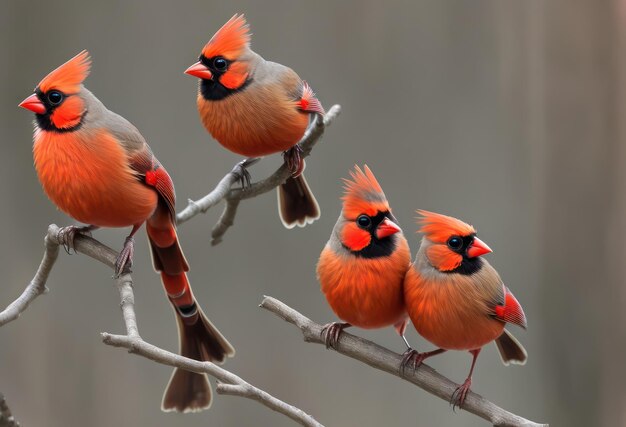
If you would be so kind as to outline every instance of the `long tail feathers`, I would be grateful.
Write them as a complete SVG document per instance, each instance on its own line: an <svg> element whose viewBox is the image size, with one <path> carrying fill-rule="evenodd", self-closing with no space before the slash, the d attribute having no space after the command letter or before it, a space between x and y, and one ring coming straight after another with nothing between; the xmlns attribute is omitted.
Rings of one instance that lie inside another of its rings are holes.
<svg viewBox="0 0 626 427"><path fill-rule="evenodd" d="M303 174L295 178L290 177L282 184L278 188L278 201L280 218L283 224L286 228L290 229L296 226L303 227L308 224L312 223L320 217L320 208Z"/></svg>
<svg viewBox="0 0 626 427"><path fill-rule="evenodd" d="M235 355L235 350L230 344L212 324L197 305L197 313L191 317L198 317L195 322L189 323L190 317L183 317L176 308L180 343L180 354L189 358L217 363L223 362L226 356L231 357ZM192 372L177 368L173 373L164 394L162 404L162 410L166 411L189 412L196 412L208 409L211 405L212 391L206 375Z"/></svg>
<svg viewBox="0 0 626 427"><path fill-rule="evenodd" d="M160 272L165 291L175 311L179 332L180 355L197 360L221 363L225 358L234 356L235 352L234 348L204 314L193 294L186 273L188 266L178 242L174 227L168 213L166 222L163 217L157 214L147 223L147 230L153 257L153 263L156 270ZM172 375L163 397L162 407L164 411L193 412L207 409L211 404L211 388L206 375L195 373L176 368Z"/></svg>
<svg viewBox="0 0 626 427"><path fill-rule="evenodd" d="M524 365L527 360L527 353L523 346L519 342L511 333L510 333L505 328L501 336L495 340L496 345L499 351L502 361L504 365L515 364Z"/></svg>

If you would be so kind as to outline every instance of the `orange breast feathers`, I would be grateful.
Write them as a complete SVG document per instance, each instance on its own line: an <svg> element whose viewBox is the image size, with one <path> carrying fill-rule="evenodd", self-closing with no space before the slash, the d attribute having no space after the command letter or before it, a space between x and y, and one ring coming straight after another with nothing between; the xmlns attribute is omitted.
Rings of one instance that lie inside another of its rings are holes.
<svg viewBox="0 0 626 427"><path fill-rule="evenodd" d="M130 168L125 151L112 135L103 130L95 131L87 136L85 130L63 133L50 132L38 130L35 134L33 147L35 167L40 181L48 197L63 211L78 221L88 224L107 227L124 227L142 223L152 214L157 204L157 192L141 183Z"/></svg>
<svg viewBox="0 0 626 427"><path fill-rule="evenodd" d="M367 329L383 327L393 325L406 316L403 294L403 280L410 263L410 252L405 238L398 239L398 246L391 256L371 259L345 254L338 254L328 246L322 252L317 268L318 279L329 304L339 318L355 326Z"/></svg>
<svg viewBox="0 0 626 427"><path fill-rule="evenodd" d="M303 135L308 124L309 114L300 110L300 102L289 98L288 94L282 84L278 83L261 85L253 83L244 90L233 94L219 101L207 101L199 94L197 100L198 108L202 122L206 128L219 143L229 150L241 155L249 157L263 156L284 151L295 145Z"/></svg>
<svg viewBox="0 0 626 427"><path fill-rule="evenodd" d="M407 311L418 333L435 345L443 349L466 350L477 349L494 340L502 334L505 322L498 321L489 315L493 310L488 301L493 300L492 292L496 288L480 285L489 279L476 277L487 274L486 268L472 276L439 273L436 279L423 278L413 265L406 276L404 288Z"/></svg>

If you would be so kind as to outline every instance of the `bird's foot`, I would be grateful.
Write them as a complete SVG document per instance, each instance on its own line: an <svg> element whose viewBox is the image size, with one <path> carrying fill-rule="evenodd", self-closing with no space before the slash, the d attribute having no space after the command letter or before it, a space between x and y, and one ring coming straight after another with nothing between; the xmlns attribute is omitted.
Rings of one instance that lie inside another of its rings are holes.
<svg viewBox="0 0 626 427"><path fill-rule="evenodd" d="M419 353L418 351L411 348L408 348L403 354L403 358L400 364L399 372L401 376L405 375L407 367L412 365L412 370L414 374L417 369L423 362L428 356L428 353Z"/></svg>
<svg viewBox="0 0 626 427"><path fill-rule="evenodd" d="M242 190L247 188L251 186L251 175L247 168L252 165L258 162L261 159L257 157L258 158L248 158L238 163L237 164L232 171L238 178L240 182Z"/></svg>
<svg viewBox="0 0 626 427"><path fill-rule="evenodd" d="M450 403L452 406L455 412L457 407L461 409L464 403L468 393L469 393L472 381L471 382L471 377L468 377L463 384L456 388L451 397Z"/></svg>
<svg viewBox="0 0 626 427"><path fill-rule="evenodd" d="M412 364L413 370L413 374L421 366L426 359L431 357L442 353L447 350L441 348L434 350L426 352L420 353L415 350L408 348L403 354L403 358L400 364L399 370L400 376L404 376L406 372L406 367Z"/></svg>
<svg viewBox="0 0 626 427"><path fill-rule="evenodd" d="M133 262L134 248L134 238L130 236L126 238L124 245L117 258L115 262L115 273L114 278L119 278L123 274L129 272Z"/></svg>
<svg viewBox="0 0 626 427"><path fill-rule="evenodd" d="M302 156L303 152L302 148L297 144L291 148L283 153L284 160L291 174L292 178L296 178L301 175L304 170L305 166L304 160Z"/></svg>
<svg viewBox="0 0 626 427"><path fill-rule="evenodd" d="M321 332L321 336L325 343L327 349L331 348L336 348L340 334L346 328L351 326L349 323L334 322L326 324L323 328Z"/></svg>
<svg viewBox="0 0 626 427"><path fill-rule="evenodd" d="M68 254L71 254L72 251L76 252L74 245L74 240L77 234L82 234L86 235L91 236L91 231L98 227L92 226L73 226L67 226L60 229L58 234L59 240Z"/></svg>

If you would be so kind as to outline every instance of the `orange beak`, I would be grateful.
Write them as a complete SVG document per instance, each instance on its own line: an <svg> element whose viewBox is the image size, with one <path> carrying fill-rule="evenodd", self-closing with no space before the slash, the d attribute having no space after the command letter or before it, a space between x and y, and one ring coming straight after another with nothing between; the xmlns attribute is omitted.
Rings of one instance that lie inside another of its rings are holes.
<svg viewBox="0 0 626 427"><path fill-rule="evenodd" d="M469 258L473 258L493 252L489 246L479 239L480 238L475 237L473 242L467 250L467 255Z"/></svg>
<svg viewBox="0 0 626 427"><path fill-rule="evenodd" d="M207 80L212 79L213 76L211 72L202 62L198 61L189 67L184 73L203 79Z"/></svg>
<svg viewBox="0 0 626 427"><path fill-rule="evenodd" d="M387 218L385 218L378 226L376 230L376 236L379 240L389 236L401 231L400 227L392 221Z"/></svg>
<svg viewBox="0 0 626 427"><path fill-rule="evenodd" d="M23 100L18 106L31 111L37 114L43 114L46 112L46 108L42 102L38 98L36 94L32 94L32 95Z"/></svg>

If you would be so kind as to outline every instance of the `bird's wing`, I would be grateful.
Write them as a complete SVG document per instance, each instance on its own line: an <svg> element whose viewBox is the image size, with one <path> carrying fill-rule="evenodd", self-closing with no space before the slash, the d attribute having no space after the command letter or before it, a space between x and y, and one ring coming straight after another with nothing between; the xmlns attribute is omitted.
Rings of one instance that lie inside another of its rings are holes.
<svg viewBox="0 0 626 427"><path fill-rule="evenodd" d="M153 154L149 146L137 128L124 118L116 113L108 111L102 123L108 131L113 135L126 152L129 160L129 165L136 174L138 179L145 184L155 188L160 197L165 203L172 217L176 218L175 205L175 193L173 183L170 176Z"/></svg>
<svg viewBox="0 0 626 427"><path fill-rule="evenodd" d="M297 108L304 112L324 115L325 112L323 107L313 91L306 81L301 80L297 73L290 68L278 63L269 61L265 61L259 66L255 72L254 78L263 84L270 85L278 81L286 92L288 97L294 101Z"/></svg>
<svg viewBox="0 0 626 427"><path fill-rule="evenodd" d="M306 81L302 81L302 95L300 96L299 103L300 103L299 108L303 111L319 114L323 116L325 112L323 107L313 91Z"/></svg>
<svg viewBox="0 0 626 427"><path fill-rule="evenodd" d="M504 301L495 305L494 312L494 317L505 322L515 324L525 329L527 326L527 322L525 314L520 304L515 297L506 286L503 285L504 293Z"/></svg>
<svg viewBox="0 0 626 427"><path fill-rule="evenodd" d="M139 179L145 184L155 188L158 193L160 198L164 201L171 215L172 219L176 219L175 202L175 192L173 182L167 171L163 167L153 154L149 146L145 144L144 149L134 152L130 158L130 165L133 170L137 172Z"/></svg>

